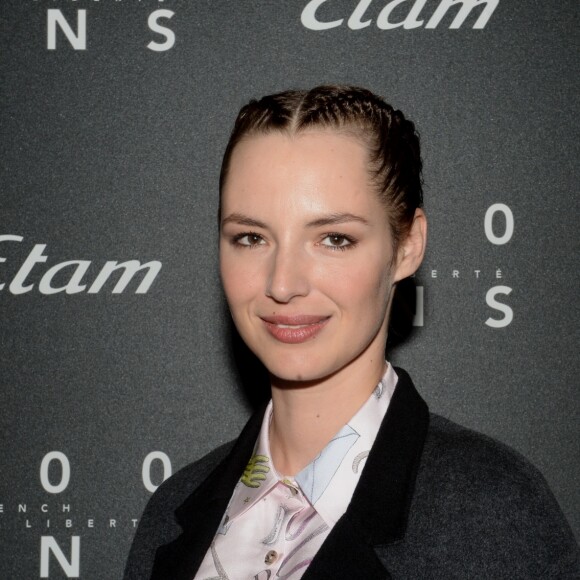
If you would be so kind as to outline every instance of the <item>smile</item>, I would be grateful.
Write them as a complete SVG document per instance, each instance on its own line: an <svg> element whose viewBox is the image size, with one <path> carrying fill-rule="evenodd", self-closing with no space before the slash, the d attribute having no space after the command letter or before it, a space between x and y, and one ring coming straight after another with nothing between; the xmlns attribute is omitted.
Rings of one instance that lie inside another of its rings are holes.
<svg viewBox="0 0 580 580"><path fill-rule="evenodd" d="M331 318L326 316L306 315L297 315L295 316L273 316L261 317L269 334L275 339L280 342L288 344L299 344L315 338Z"/></svg>

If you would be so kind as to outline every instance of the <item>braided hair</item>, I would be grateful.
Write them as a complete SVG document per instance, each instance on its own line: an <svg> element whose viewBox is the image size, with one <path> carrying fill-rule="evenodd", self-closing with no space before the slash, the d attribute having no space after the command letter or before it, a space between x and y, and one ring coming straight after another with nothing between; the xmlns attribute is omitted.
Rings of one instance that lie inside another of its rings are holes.
<svg viewBox="0 0 580 580"><path fill-rule="evenodd" d="M353 86L337 85L326 85L307 90L290 90L262 97L258 100L252 100L240 110L223 157L220 179L220 200L227 177L232 153L239 142L252 136L274 132L280 132L292 135L313 130L330 130L355 137L363 143L369 155L369 169L370 181L386 209L395 247L407 234L417 208L422 206L422 164L418 134L413 123L378 96L366 89Z"/></svg>

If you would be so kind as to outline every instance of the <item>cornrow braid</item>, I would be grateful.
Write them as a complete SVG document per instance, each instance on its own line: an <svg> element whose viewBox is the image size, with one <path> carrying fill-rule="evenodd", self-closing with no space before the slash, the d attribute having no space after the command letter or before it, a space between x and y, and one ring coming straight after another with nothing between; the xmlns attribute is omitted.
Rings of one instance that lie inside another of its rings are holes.
<svg viewBox="0 0 580 580"><path fill-rule="evenodd" d="M418 134L413 123L378 96L366 89L354 86L326 85L307 90L290 90L266 96L258 100L252 100L240 110L224 155L220 178L220 199L226 181L232 153L238 143L248 137L278 131L292 135L311 130L331 130L343 132L361 140L369 154L369 171L372 184L386 209L395 245L407 235L416 209L423 205L422 180L422 164Z"/></svg>

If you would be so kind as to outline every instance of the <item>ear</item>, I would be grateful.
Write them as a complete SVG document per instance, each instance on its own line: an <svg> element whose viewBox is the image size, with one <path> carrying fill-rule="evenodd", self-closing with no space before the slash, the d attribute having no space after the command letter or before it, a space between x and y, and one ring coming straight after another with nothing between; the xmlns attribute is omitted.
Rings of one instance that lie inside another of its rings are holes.
<svg viewBox="0 0 580 580"><path fill-rule="evenodd" d="M400 241L398 250L394 276L394 283L414 274L422 262L426 246L427 222L423 209L416 209L412 223L406 238Z"/></svg>

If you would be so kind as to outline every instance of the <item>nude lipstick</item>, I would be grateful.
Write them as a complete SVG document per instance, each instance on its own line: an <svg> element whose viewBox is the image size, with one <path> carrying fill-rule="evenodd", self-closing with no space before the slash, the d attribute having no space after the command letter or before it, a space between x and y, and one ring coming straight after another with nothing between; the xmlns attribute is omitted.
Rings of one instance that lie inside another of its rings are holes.
<svg viewBox="0 0 580 580"><path fill-rule="evenodd" d="M297 315L291 316L277 315L261 317L269 333L278 341L288 344L299 344L315 338L328 322L330 318L329 316L309 315Z"/></svg>

